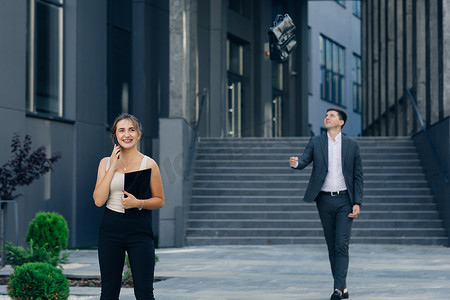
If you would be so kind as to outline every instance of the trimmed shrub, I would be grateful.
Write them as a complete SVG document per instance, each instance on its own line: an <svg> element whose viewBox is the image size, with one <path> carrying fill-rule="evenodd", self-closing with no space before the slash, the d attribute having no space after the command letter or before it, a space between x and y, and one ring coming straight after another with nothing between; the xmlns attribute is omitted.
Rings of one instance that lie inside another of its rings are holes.
<svg viewBox="0 0 450 300"><path fill-rule="evenodd" d="M21 300L25 299L32 300L45 300L68 299L70 291L69 282L60 269L57 268L46 263L36 262L31 263L27 263L21 266L17 266L13 274L9 276L8 290L8 294L12 299Z"/></svg>
<svg viewBox="0 0 450 300"><path fill-rule="evenodd" d="M45 248L41 247L36 247L32 244L30 244L28 249L21 246L15 246L10 242L6 242L5 249L7 257L6 258L6 263L10 265L14 268L30 262L44 262L56 267L58 266L62 268L61 265L67 263L70 252L65 251L62 255L57 255L51 251Z"/></svg>
<svg viewBox="0 0 450 300"><path fill-rule="evenodd" d="M45 212L41 212L36 215L34 220L30 223L26 237L26 241L28 245L32 244L37 248L45 248L57 255L59 255L60 251L67 246L69 233L67 223L63 216L57 213Z"/></svg>

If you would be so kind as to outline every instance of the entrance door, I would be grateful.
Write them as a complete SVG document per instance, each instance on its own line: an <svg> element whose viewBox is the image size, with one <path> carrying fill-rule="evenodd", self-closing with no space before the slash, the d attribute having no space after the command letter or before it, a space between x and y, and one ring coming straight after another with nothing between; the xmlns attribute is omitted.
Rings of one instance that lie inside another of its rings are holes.
<svg viewBox="0 0 450 300"><path fill-rule="evenodd" d="M231 37L227 38L227 70L228 84L227 88L226 133L227 137L241 138L241 122L243 90L244 74L244 46L243 42Z"/></svg>
<svg viewBox="0 0 450 300"><path fill-rule="evenodd" d="M283 64L274 62L272 64L272 137L282 137L282 113L283 91Z"/></svg>

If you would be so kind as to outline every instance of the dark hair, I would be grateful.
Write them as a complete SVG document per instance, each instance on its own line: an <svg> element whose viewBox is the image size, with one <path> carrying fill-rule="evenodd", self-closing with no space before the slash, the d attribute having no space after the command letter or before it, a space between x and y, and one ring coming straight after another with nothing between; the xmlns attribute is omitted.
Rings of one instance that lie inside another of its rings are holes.
<svg viewBox="0 0 450 300"><path fill-rule="evenodd" d="M344 124L340 127L343 128L347 120L347 116L345 112L343 110L336 108L330 108L326 110L328 111L326 112L332 111L336 111L338 113L339 119L344 121Z"/></svg>
<svg viewBox="0 0 450 300"><path fill-rule="evenodd" d="M142 126L139 120L133 115L125 113L123 113L116 118L113 124L111 131L111 136L114 144L114 138L116 134L118 121L119 122L123 120L128 120L133 123L134 127L135 127L139 134L139 136L142 136Z"/></svg>

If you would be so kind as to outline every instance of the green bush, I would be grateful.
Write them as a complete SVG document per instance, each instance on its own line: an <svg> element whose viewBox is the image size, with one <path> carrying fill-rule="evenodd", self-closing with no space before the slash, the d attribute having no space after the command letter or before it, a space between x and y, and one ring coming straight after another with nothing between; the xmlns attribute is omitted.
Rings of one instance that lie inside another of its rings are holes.
<svg viewBox="0 0 450 300"><path fill-rule="evenodd" d="M67 223L63 216L57 213L41 212L36 215L34 220L30 223L26 237L27 244L33 243L38 248L45 248L53 252L55 255L60 253L63 248L67 247L69 232Z"/></svg>
<svg viewBox="0 0 450 300"><path fill-rule="evenodd" d="M61 255L55 255L55 253L43 247L36 247L31 241L28 249L21 246L15 246L10 242L6 242L5 248L6 252L6 263L10 265L14 268L30 262L44 262L56 267L68 262L68 258L71 252L65 252Z"/></svg>
<svg viewBox="0 0 450 300"><path fill-rule="evenodd" d="M27 263L16 268L13 274L9 276L8 290L8 294L12 299L21 300L25 299L32 300L68 299L70 290L68 279L63 274L61 270L46 263L35 262L33 263Z"/></svg>

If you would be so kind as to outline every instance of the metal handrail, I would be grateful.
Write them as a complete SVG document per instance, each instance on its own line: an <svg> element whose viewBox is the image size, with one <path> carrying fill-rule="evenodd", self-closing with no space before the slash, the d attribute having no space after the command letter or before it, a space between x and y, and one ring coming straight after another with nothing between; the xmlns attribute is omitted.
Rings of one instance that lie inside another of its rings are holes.
<svg viewBox="0 0 450 300"><path fill-rule="evenodd" d="M201 120L204 103L207 95L207 90L208 89L204 88L202 93L200 105L199 110L199 114L198 118L197 123L192 141L187 169L185 177L185 180L188 181L190 180L190 177L193 160L196 148L197 139L199 130L200 122Z"/></svg>
<svg viewBox="0 0 450 300"><path fill-rule="evenodd" d="M406 86L405 85L405 90L407 93L413 106L415 112L419 120L419 122L423 129L424 133L431 148L434 156L439 167L441 175L446 183L448 182L448 178L446 174L442 164L439 158L435 148L433 144L426 128L424 124L423 120L415 102L410 89Z"/></svg>

